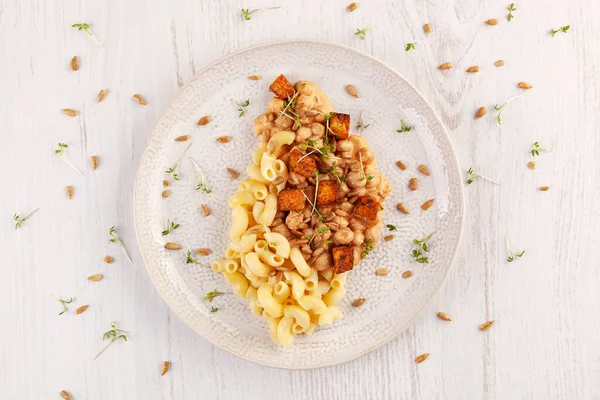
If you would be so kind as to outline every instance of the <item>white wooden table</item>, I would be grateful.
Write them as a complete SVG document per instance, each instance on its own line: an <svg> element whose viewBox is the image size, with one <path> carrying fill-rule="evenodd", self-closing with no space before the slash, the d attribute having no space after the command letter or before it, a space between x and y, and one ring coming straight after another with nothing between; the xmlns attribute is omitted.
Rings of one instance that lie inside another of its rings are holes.
<svg viewBox="0 0 600 400"><path fill-rule="evenodd" d="M69 390L75 399L498 399L600 399L600 214L599 210L600 88L600 3L596 0L542 0L517 2L514 21L506 21L508 2L441 0L365 1L353 14L345 11L346 2L281 1L282 8L253 14L250 21L242 21L240 9L278 5L269 1L144 1L4 0L0 2L0 119L2 184L0 238L0 299L2 320L0 356L0 397L8 399L58 399L60 390ZM446 123L461 164L502 183L498 186L480 180L465 187L467 218L459 255L445 288L410 329L388 345L356 361L336 367L311 371L285 371L262 367L234 357L201 339L170 312L151 283L136 245L132 216L132 189L137 162L155 122L178 89L207 64L231 52L252 45L283 39L310 39L349 45L389 63L417 86ZM102 347L101 337L112 319L131 332L128 343L117 343L96 361L91 360ZM107 240L111 225L116 225L135 262L104 265L103 255L120 253ZM518 81L527 81L535 87L506 107L500 127L493 106L519 93ZM68 143L67 156L86 173L82 179L53 154L57 141ZM536 171L526 168L534 141L555 149L538 157ZM87 21L105 48L101 49L70 24ZM509 237L514 250L527 250L523 258L507 264L505 238ZM12 213L26 214L37 207L41 210L15 232ZM60 306L52 296L75 298L68 314L57 317ZM144 109L130 100L133 93L141 93L149 103ZM435 67L448 60L456 66L451 73L440 73ZM72 72L67 65L74 54L80 57L80 71ZM570 24L570 31L551 37L548 29ZM474 111L483 104L490 110L484 118L475 121ZM364 41L354 35L356 28L373 27ZM100 88L109 92L101 108L94 101ZM172 370L160 378L160 367L163 360L171 360ZM100 155L100 169L91 172L89 156ZM489 331L481 333L478 325L490 319L497 321ZM97 273L105 274L102 283L89 283L85 277ZM454 320L447 324L435 317L438 311L446 311ZM75 119L61 114L62 107L80 111ZM431 352L429 359L417 366L415 355ZM74 186L74 200L66 200L65 185ZM73 309L84 303L91 307L78 317ZM463 72L471 65L481 66L477 75ZM428 37L421 28L426 21L434 27ZM404 51L407 42L417 42L416 51ZM498 18L498 26L483 25L488 18ZM492 64L500 58L507 63L500 69ZM547 193L536 190L542 184L552 187Z"/></svg>

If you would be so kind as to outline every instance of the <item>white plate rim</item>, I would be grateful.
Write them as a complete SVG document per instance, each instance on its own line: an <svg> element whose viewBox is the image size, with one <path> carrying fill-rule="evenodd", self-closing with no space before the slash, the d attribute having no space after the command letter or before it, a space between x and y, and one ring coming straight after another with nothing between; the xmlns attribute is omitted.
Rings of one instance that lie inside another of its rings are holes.
<svg viewBox="0 0 600 400"><path fill-rule="evenodd" d="M320 41L297 39L293 40L272 41L240 49L215 60L204 67L199 71L174 95L157 120L150 136L146 139L146 143L139 159L134 182L133 199L134 227L136 235L136 241L147 271L158 292L170 309L191 329L207 341L235 356L255 364L286 370L308 370L336 366L355 360L386 345L409 328L430 304L443 288L454 265L462 239L464 228L465 214L464 188L460 180L458 188L460 210L459 227L459 235L452 253L449 266L446 270L438 286L425 303L404 326L398 329L386 339L360 352L339 360L315 366L289 367L266 362L260 362L232 351L225 346L215 343L197 331L163 293L148 265L147 256L144 252L140 240L140 235L138 231L138 207L137 198L139 179L143 156L148 149L155 131L174 102L194 81L196 77L201 75L223 61L237 56L245 52L267 47L290 44L310 44L335 47L355 53L360 56L367 58L387 69L412 88L417 95L430 110L441 128L450 146L454 164L460 176L460 166L454 146L445 125L433 107L417 88L401 74L388 64L367 53L345 45Z"/></svg>

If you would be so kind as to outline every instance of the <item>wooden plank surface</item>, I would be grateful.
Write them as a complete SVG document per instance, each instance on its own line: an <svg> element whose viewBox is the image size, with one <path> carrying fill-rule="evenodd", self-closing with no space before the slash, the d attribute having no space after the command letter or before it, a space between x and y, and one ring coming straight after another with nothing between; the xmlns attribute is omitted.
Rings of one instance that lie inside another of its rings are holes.
<svg viewBox="0 0 600 400"><path fill-rule="evenodd" d="M363 1L354 13L345 12L346 3L299 0L294 2L185 0L156 2L110 0L84 3L71 0L0 1L0 133L3 139L0 241L0 302L3 306L0 357L0 386L3 398L58 399L60 390L69 390L75 399L435 399L597 399L600 395L600 250L599 175L600 3L595 0L516 2L515 20L506 22L507 3L472 0ZM157 118L181 86L207 64L235 50L262 43L288 39L310 39L347 45L382 59L407 77L426 96L447 126L462 165L501 182L499 186L481 180L465 187L467 218L459 255L445 288L410 329L388 345L356 361L336 367L309 371L285 371L262 367L233 357L197 336L170 312L149 280L136 245L132 216L132 189L137 162ZM117 343L98 360L91 360L102 347L101 336L112 319L131 332L129 343ZM115 224L135 263L104 265L102 258L119 250L108 242L108 229ZM71 309L83 304L91 305L85 314L57 316L59 305L52 296L76 298ZM68 156L86 175L82 179L52 154L58 141L69 143ZM493 107L519 93L518 81L527 81L535 87L507 106L500 126ZM526 168L534 141L555 149L538 157L536 171ZM105 49L98 48L84 33L70 28L76 22L88 22ZM14 212L24 215L38 206L40 210L16 232L11 218ZM506 238L526 255L512 263L506 263ZM265 7L282 4L281 9L260 11L244 22L239 9ZM570 23L570 31L551 37L548 30ZM90 155L100 156L100 168L93 173L88 163ZM161 379L159 370L164 359L172 361L172 369ZM95 273L105 274L105 281L91 284L84 278ZM364 41L354 35L356 28L373 27ZM149 101L144 109L130 99L137 92ZM76 54L80 59L80 71L70 72L69 61ZM474 112L482 105L489 109L486 117L475 121ZM449 324L436 318L437 311L446 311L454 320ZM101 108L95 102L99 89L109 90ZM484 334L477 327L490 318L497 322ZM447 74L435 68L448 60L455 67ZM77 109L79 116L71 119L59 111L63 108ZM416 354L432 353L423 364L414 364ZM64 186L74 186L74 200L67 201ZM463 72L471 65L481 66L477 75ZM433 25L431 36L422 32L425 21ZM483 25L488 18L498 18L498 26ZM415 51L404 51L407 42L417 42ZM535 189L543 184L552 187L547 193ZM498 58L506 61L503 68L493 66Z"/></svg>

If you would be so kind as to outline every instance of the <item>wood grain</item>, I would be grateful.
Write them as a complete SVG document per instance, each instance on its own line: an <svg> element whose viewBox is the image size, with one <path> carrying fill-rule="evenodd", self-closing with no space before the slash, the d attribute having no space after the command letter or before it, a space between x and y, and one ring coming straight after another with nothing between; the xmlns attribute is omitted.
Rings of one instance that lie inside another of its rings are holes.
<svg viewBox="0 0 600 400"><path fill-rule="evenodd" d="M241 20L241 7L260 8L276 4L265 0L249 4L234 0L216 2L185 0L152 3L110 0L88 3L56 0L0 3L0 129L5 149L0 159L4 192L0 204L5 216L0 227L0 301L3 305L2 350L0 354L0 385L4 398L56 398L64 388L76 399L224 399L253 398L352 399L512 398L595 399L600 392L600 322L598 318L600 214L596 203L600 195L599 173L600 39L600 3L594 0L517 2L514 21L506 22L505 3L472 0L363 2L357 10L348 14L345 3L302 1L280 3L283 8L255 13L250 21ZM360 49L390 64L416 85L445 122L462 165L501 182L498 186L479 180L465 188L467 217L460 253L446 287L410 329L388 345L354 362L331 368L308 371L285 371L261 367L234 357L198 337L170 312L150 282L137 248L132 220L132 189L137 162L157 118L179 88L207 64L235 50L265 42L292 38L328 41ZM91 360L103 346L101 338L112 320L131 332L128 343L117 342L97 360ZM518 81L530 82L534 88L505 108L502 125L497 125L494 106L519 93ZM52 153L58 141L69 143L68 156L85 173L81 178ZM134 261L127 264L117 247L108 243L108 229L115 224ZM536 171L526 167L534 141L553 147L555 152L539 156ZM97 47L85 34L70 27L75 22L88 22L105 49ZM37 207L41 210L15 232L11 217L14 212L24 215ZM525 257L507 264L506 237L515 250L526 250ZM67 314L57 317L60 306L53 297L76 297ZM548 30L570 23L570 32L551 37ZM364 41L354 35L356 28L373 27ZM75 54L81 61L78 72L71 71L68 63ZM102 159L97 171L91 169L88 159L95 154ZM77 194L70 202L64 194L64 187L71 184ZM160 377L161 362L171 360L170 373ZM91 284L85 277L98 273L105 275L103 281ZM438 310L453 316L450 324L435 317ZM145 108L131 100L136 92L149 103ZM491 318L497 322L485 333L478 326ZM442 62L453 62L454 68L445 72L435 69ZM61 108L73 108L79 113L74 119L61 113ZM108 89L107 97L98 105L95 98L100 89ZM473 114L483 105L489 112L477 121ZM415 356L431 352L428 359L417 366ZM464 72L471 64L481 67L477 75ZM75 316L74 309L88 303L87 312ZM407 42L417 42L415 51L403 51ZM116 259L110 266L102 260L107 253ZM497 27L483 24L489 18L499 19ZM429 36L421 28L427 21L433 28ZM507 64L499 69L493 63L500 58ZM553 188L546 193L536 189L545 184Z"/></svg>

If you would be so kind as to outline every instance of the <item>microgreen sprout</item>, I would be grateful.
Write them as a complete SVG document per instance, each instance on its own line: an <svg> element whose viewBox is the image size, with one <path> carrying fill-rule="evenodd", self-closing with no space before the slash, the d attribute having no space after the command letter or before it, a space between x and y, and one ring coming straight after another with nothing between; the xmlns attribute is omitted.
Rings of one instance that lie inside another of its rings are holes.
<svg viewBox="0 0 600 400"><path fill-rule="evenodd" d="M360 116L359 121L356 126L356 129L362 129L366 130L370 126L370 122L369 124L365 124L363 120L363 112L365 111L361 111L361 112Z"/></svg>
<svg viewBox="0 0 600 400"><path fill-rule="evenodd" d="M59 316L65 313L68 309L67 304L70 304L73 300L72 296L69 300L64 300L57 298L57 299L62 306L63 307L62 311L58 313Z"/></svg>
<svg viewBox="0 0 600 400"><path fill-rule="evenodd" d="M361 255L362 258L366 258L369 253L374 249L374 244L372 243L372 239L368 239L368 240L362 243L362 244L365 249Z"/></svg>
<svg viewBox="0 0 600 400"><path fill-rule="evenodd" d="M501 105L496 104L494 108L495 110L499 112L497 116L497 121L500 126L502 124L501 119L501 115L507 105L514 100L523 95L527 92L523 91L522 93L518 95L511 98Z"/></svg>
<svg viewBox="0 0 600 400"><path fill-rule="evenodd" d="M516 258L514 257L520 258L525 254L525 250L523 250L519 253L513 253L513 252L510 247L510 244L507 238L506 240L506 244L508 253L507 262L513 262Z"/></svg>
<svg viewBox="0 0 600 400"><path fill-rule="evenodd" d="M244 115L246 110L244 109L250 105L250 100L248 99L247 98L245 102L240 103L232 99L232 101L238 108L237 110L239 113L238 117L240 118Z"/></svg>
<svg viewBox="0 0 600 400"><path fill-rule="evenodd" d="M219 312L219 308L217 307L211 306L210 312L213 313L217 312L218 310Z"/></svg>
<svg viewBox="0 0 600 400"><path fill-rule="evenodd" d="M111 329L104 333L102 340L103 341L110 339L110 342L93 358L96 359L109 347L116 341L119 339L121 339L127 342L127 336L122 333L129 333L129 332L116 328L115 322L111 322Z"/></svg>
<svg viewBox="0 0 600 400"><path fill-rule="evenodd" d="M401 124L401 128L397 130L398 133L409 132L413 127L412 125L408 125L399 115L397 115L400 120Z"/></svg>
<svg viewBox="0 0 600 400"><path fill-rule="evenodd" d="M540 155L540 151L548 152L552 152L553 150L553 148L547 149L539 145L539 142L535 141L533 145L533 149L530 152L533 157L538 156Z"/></svg>
<svg viewBox="0 0 600 400"><path fill-rule="evenodd" d="M212 302L215 297L221 296L229 293L225 292L221 292L216 290L216 289L212 291L207 293L203 299L205 301Z"/></svg>
<svg viewBox="0 0 600 400"><path fill-rule="evenodd" d="M323 226L317 229L317 234L322 234L330 230L327 226Z"/></svg>
<svg viewBox="0 0 600 400"><path fill-rule="evenodd" d="M472 168L469 168L467 172L467 179L466 183L468 184L472 184L474 180L479 179L485 180L495 184L499 184L498 182L486 177L479 174L474 173Z"/></svg>
<svg viewBox="0 0 600 400"><path fill-rule="evenodd" d="M514 17L512 13L512 12L517 10L514 5L514 3L510 3L507 9L509 12L507 16L507 20L510 22Z"/></svg>
<svg viewBox="0 0 600 400"><path fill-rule="evenodd" d="M412 50L416 50L415 46L417 43L415 42L413 43L407 43L405 50L405 51L409 52L408 51L412 49Z"/></svg>
<svg viewBox="0 0 600 400"><path fill-rule="evenodd" d="M13 217L13 218L15 222L15 230L16 230L22 227L22 223L23 223L39 210L39 208L36 208L36 209L23 218L20 217L19 214L15 213Z"/></svg>
<svg viewBox="0 0 600 400"><path fill-rule="evenodd" d="M205 192L207 194L209 194L213 191L207 187L204 175L199 165L193 158L189 157L188 157L193 164L199 177L199 183L196 188L196 190L201 190Z"/></svg>
<svg viewBox="0 0 600 400"><path fill-rule="evenodd" d="M566 25L559 28L557 30L551 29L550 32L552 36L553 37L554 37L556 33L560 32L567 33L567 32L570 28L570 25Z"/></svg>
<svg viewBox="0 0 600 400"><path fill-rule="evenodd" d="M64 149L68 148L68 144L58 142L58 149L54 151L54 155L55 154L59 155L68 166L82 176L84 176L84 174L69 160L65 154Z"/></svg>
<svg viewBox="0 0 600 400"><path fill-rule="evenodd" d="M397 231L397 227L394 225L390 224L386 224L386 226L389 230L390 231Z"/></svg>
<svg viewBox="0 0 600 400"><path fill-rule="evenodd" d="M243 9L242 7L241 11L243 19L247 21L252 19L251 18L250 15L259 11L264 9L257 9L252 10L248 9ZM281 8L278 6L277 7L273 7L263 8L265 9L263 10L276 9Z"/></svg>
<svg viewBox="0 0 600 400"><path fill-rule="evenodd" d="M315 191L312 211L311 210L311 215L315 212L317 203L317 198L319 183L319 175L318 171L315 170L314 172L315 182Z"/></svg>
<svg viewBox="0 0 600 400"><path fill-rule="evenodd" d="M413 244L416 246L413 250L411 255L417 263L425 264L429 264L429 259L424 253L428 252L429 250L427 243L430 238L438 231L436 230L424 238L420 240L416 239L413 240Z"/></svg>
<svg viewBox="0 0 600 400"><path fill-rule="evenodd" d="M200 265L204 267L209 267L199 262L195 259L193 258L192 253L189 249L187 252L187 255L186 264L195 264Z"/></svg>
<svg viewBox="0 0 600 400"><path fill-rule="evenodd" d="M95 35L93 35L90 29L90 25L87 23L76 23L72 25L73 28L77 28L80 31L87 33L91 40L100 47L103 48L103 46L101 42L97 39Z"/></svg>
<svg viewBox="0 0 600 400"><path fill-rule="evenodd" d="M179 177L177 172L177 168L179 167L182 160L184 156L192 145L194 143L190 143L184 150L176 162L172 167L165 171L168 174L172 174L174 180L179 180Z"/></svg>
<svg viewBox="0 0 600 400"><path fill-rule="evenodd" d="M109 238L109 243L114 243L118 245L124 255L131 264L133 262L132 261L129 255L120 239L117 235L115 231L115 226L114 226L110 228L109 232L110 240Z"/></svg>
<svg viewBox="0 0 600 400"><path fill-rule="evenodd" d="M363 29L357 29L355 33L355 35L360 37L360 38L364 40L366 38L367 32L368 31L374 28L370 26Z"/></svg>
<svg viewBox="0 0 600 400"><path fill-rule="evenodd" d="M176 224L173 222L169 220L167 222L167 227L166 229L162 231L162 236L165 236L172 232L170 231L176 230L179 226L181 224Z"/></svg>

